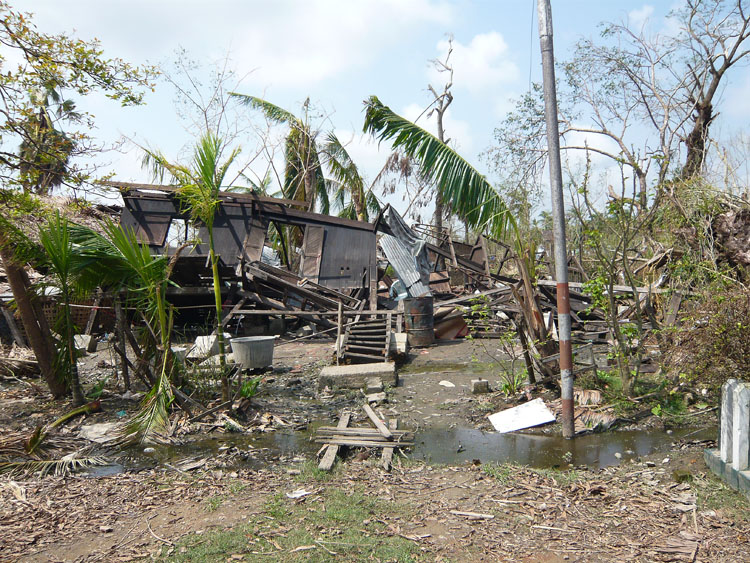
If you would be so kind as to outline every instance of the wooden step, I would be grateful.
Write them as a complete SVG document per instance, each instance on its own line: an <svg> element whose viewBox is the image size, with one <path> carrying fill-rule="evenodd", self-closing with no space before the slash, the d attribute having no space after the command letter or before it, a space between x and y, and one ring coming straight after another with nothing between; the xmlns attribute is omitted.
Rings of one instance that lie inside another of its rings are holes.
<svg viewBox="0 0 750 563"><path fill-rule="evenodd" d="M379 354L384 355L384 347L368 347L356 345L347 345L345 353L353 352L370 353Z"/></svg>
<svg viewBox="0 0 750 563"><path fill-rule="evenodd" d="M345 352L342 357L346 358L363 359L371 360L374 362L383 362L384 358L382 355L380 356L359 353L349 352Z"/></svg>
<svg viewBox="0 0 750 563"><path fill-rule="evenodd" d="M381 343L385 342L385 336L364 336L357 334L350 334L348 339L347 337L347 342L377 342Z"/></svg>
<svg viewBox="0 0 750 563"><path fill-rule="evenodd" d="M385 327L380 328L353 328L349 330L349 334L383 334L385 331Z"/></svg>

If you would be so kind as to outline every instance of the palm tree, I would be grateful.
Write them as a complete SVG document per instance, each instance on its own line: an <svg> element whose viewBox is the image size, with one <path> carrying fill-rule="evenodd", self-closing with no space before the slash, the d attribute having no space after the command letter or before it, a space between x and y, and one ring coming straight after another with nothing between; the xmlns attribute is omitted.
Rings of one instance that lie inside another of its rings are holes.
<svg viewBox="0 0 750 563"><path fill-rule="evenodd" d="M324 214L328 214L329 210L328 190L329 186L324 176L317 141L319 132L312 129L309 119L309 98L303 103L304 119L299 118L290 112L268 101L258 97L236 93L231 93L240 103L253 109L261 111L269 121L289 126L289 131L285 140L285 159L284 182L282 189L285 198L301 202L301 206L310 211L317 209Z"/></svg>
<svg viewBox="0 0 750 563"><path fill-rule="evenodd" d="M379 141L390 140L394 149L399 149L408 157L418 162L421 168L421 173L434 182L444 201L448 203L453 211L467 222L469 226L480 231L487 231L491 236L500 239L505 237L509 228L518 236L515 221L501 197L484 176L452 149L430 133L395 113L375 96L371 96L365 103L365 121L363 130L375 136Z"/></svg>
<svg viewBox="0 0 750 563"><path fill-rule="evenodd" d="M73 323L70 304L75 295L85 294L87 289L94 289L88 286L81 275L81 266L77 258L70 231L68 220L58 212L50 218L46 227L39 234L41 244L45 252L44 262L48 269L48 275L44 284L57 290L62 307L55 323L55 330L61 337L58 345L57 366L59 371L72 390L74 406L81 406L85 403L80 383L77 365L77 353L75 343L76 328Z"/></svg>
<svg viewBox="0 0 750 563"><path fill-rule="evenodd" d="M144 399L141 409L127 424L125 442L142 443L150 442L164 430L168 421L168 410L174 397L172 391L172 374L174 363L171 350L172 308L166 301L166 292L173 263L167 256L152 255L148 246L139 243L133 231L108 221L103 225L104 235L82 226L70 225L72 238L79 246L80 269L84 284L93 283L116 290L126 289L130 307L143 312L145 319L155 336L161 354L155 363L160 367L154 384Z"/></svg>
<svg viewBox="0 0 750 563"><path fill-rule="evenodd" d="M63 398L69 391L68 383L59 376L55 360L57 356L53 343L51 331L25 269L26 263L40 261L44 259L42 250L16 225L13 217L0 212L0 262L4 268L13 293L14 299L30 344L36 357L42 375L54 399ZM35 204L27 194L13 193L4 193L5 204L10 203L21 208L26 204Z"/></svg>
<svg viewBox="0 0 750 563"><path fill-rule="evenodd" d="M487 232L496 239L512 236L515 244L518 267L524 282L525 303L520 303L528 320L526 324L545 355L554 354L555 342L549 339L544 323L539 321L541 313L536 303L532 287L533 255L527 243L521 240L520 232L515 219L498 193L478 171L448 146L426 131L395 113L373 96L366 101L364 131L372 134L381 141L390 140L394 149L399 149L408 157L419 163L420 173L436 184L438 190L451 209L471 227L480 232Z"/></svg>
<svg viewBox="0 0 750 563"><path fill-rule="evenodd" d="M224 147L221 139L210 131L202 136L194 152L192 163L188 166L169 162L160 152L146 151L143 165L151 167L155 176L162 178L166 172L178 186L177 196L194 223L204 225L208 233L209 256L212 268L216 312L215 327L219 344L222 388L222 400L225 402L230 400L230 390L226 367L226 350L221 323L222 310L221 283L218 268L218 259L215 253L213 228L215 218L220 209L221 203L219 195L226 173L240 151L239 147L234 149L224 162L220 163Z"/></svg>
<svg viewBox="0 0 750 563"><path fill-rule="evenodd" d="M380 205L372 190L372 186L366 188L364 178L344 146L333 132L329 132L323 145L323 152L328 156L327 165L333 178L332 182L339 186L334 196L334 201L340 209L339 216L355 219L368 222L370 214L377 214L380 210ZM350 198L346 203L346 196Z"/></svg>

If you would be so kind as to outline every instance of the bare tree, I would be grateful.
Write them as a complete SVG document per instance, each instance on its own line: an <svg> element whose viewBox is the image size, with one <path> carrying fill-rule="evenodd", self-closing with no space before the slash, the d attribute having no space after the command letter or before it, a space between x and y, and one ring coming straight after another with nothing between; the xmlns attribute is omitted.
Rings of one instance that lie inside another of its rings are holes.
<svg viewBox="0 0 750 563"><path fill-rule="evenodd" d="M671 173L679 173L683 180L701 174L706 157L710 126L715 117L714 104L729 69L741 63L748 56L747 40L750 35L750 17L744 0L689 0L685 7L669 14L678 30L674 35L647 33L645 25L636 30L629 22L604 25L601 36L605 43L584 40L579 42L573 60L565 66L566 75L573 97L581 102L586 125L580 125L573 119L568 119L563 134L575 132L600 136L614 144L616 150L577 144L567 145L566 149L588 149L624 163L630 168L638 182L638 203L643 210L648 204L649 173L653 171L658 200L665 182ZM645 134L640 128L646 125L645 144L634 139ZM685 144L684 163L680 165L681 142Z"/></svg>
<svg viewBox="0 0 750 563"><path fill-rule="evenodd" d="M445 138L444 119L445 114L454 99L451 90L453 83L453 68L450 62L450 58L453 51L453 37L449 35L448 42L448 49L444 59L435 59L430 62L438 72L447 74L447 79L440 93L432 84L428 85L428 89L432 94L434 98L430 109L425 116L429 119L434 114L436 118L437 130L437 136L440 141L447 144L450 140ZM443 226L443 221L445 214L445 204L439 190L435 194L434 227L435 225L438 235L442 234Z"/></svg>
<svg viewBox="0 0 750 563"><path fill-rule="evenodd" d="M572 59L563 65L564 87L560 89L562 149L600 154L623 166L637 183L636 205L642 210L659 202L670 178L691 178L703 172L707 152L712 145L709 138L710 127L717 114L715 106L729 70L747 61L750 18L745 0L688 0L686 6L670 13L667 18L675 32L651 33L647 25L636 27L630 21L604 24L598 39L583 39L577 44ZM512 162L521 179L538 177L547 150L542 142L543 129L538 118L539 92L532 91L518 102L515 110L495 131L498 146L487 153L496 163ZM649 190L653 185L656 189L652 200Z"/></svg>

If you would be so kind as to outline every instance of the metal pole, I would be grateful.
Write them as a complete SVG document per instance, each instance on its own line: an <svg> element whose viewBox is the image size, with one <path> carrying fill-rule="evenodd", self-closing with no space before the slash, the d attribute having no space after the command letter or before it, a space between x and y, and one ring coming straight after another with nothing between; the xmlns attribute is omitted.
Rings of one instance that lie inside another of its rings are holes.
<svg viewBox="0 0 750 563"><path fill-rule="evenodd" d="M560 358L563 438L572 438L574 434L573 413L573 390L571 328L566 239L558 122L554 60L551 5L549 0L537 0L538 21L543 71L543 80L552 208L555 255L555 271L557 286L558 329Z"/></svg>

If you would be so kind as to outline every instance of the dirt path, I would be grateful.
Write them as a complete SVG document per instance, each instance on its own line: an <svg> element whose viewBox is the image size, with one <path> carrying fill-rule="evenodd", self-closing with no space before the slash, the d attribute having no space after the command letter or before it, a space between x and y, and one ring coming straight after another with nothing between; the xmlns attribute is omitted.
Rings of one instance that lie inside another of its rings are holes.
<svg viewBox="0 0 750 563"><path fill-rule="evenodd" d="M19 482L0 481L0 558L5 561L125 561L157 555L176 560L205 561L245 560L250 561L362 560L385 555L385 560L520 561L678 561L734 562L750 560L748 502L705 473L701 450L695 448L673 453L668 464L656 460L593 472L538 471L511 465L438 467L399 462L391 473L382 472L373 460L345 463L331 476L318 474L308 463L298 470L242 471L235 473L211 472L199 475L155 472L88 479L72 478ZM676 483L672 472L677 467L689 469L690 482ZM284 495L299 489L312 493L294 501ZM342 555L340 543L351 544Z"/></svg>

